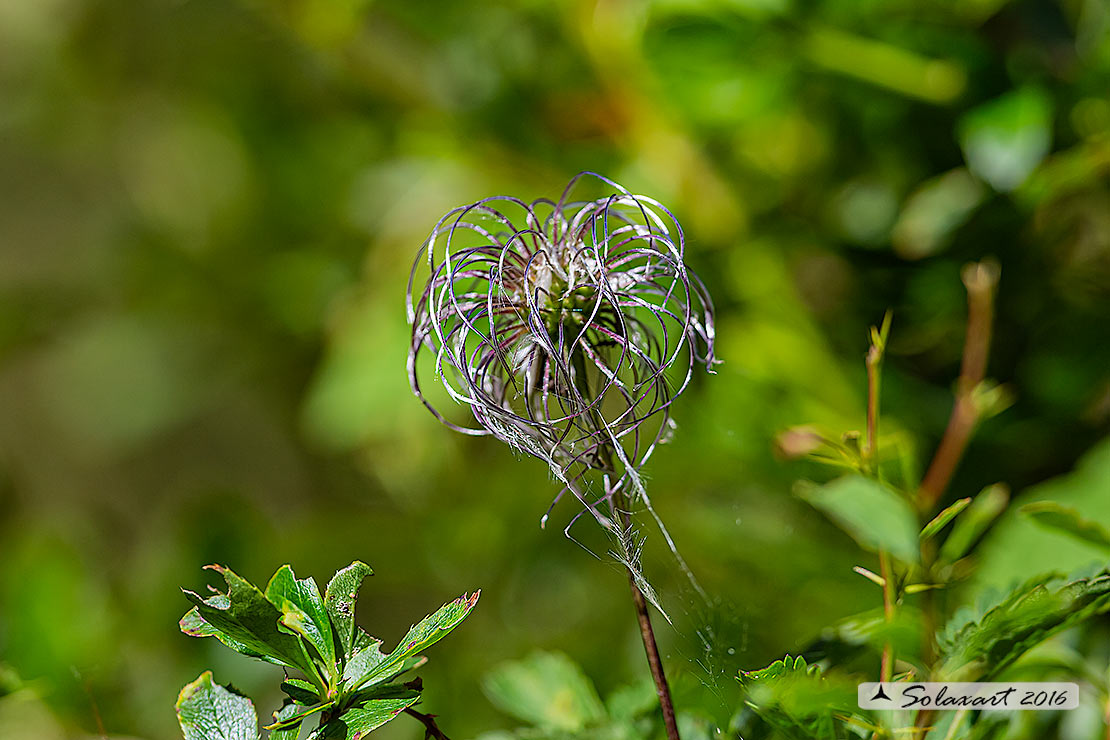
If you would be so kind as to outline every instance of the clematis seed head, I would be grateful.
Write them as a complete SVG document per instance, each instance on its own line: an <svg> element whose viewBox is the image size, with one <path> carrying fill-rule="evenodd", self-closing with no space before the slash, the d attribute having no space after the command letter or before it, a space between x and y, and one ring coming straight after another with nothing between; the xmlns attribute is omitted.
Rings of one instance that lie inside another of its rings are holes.
<svg viewBox="0 0 1110 740"><path fill-rule="evenodd" d="M541 459L595 517L610 525L599 503L620 491L631 500L642 490L640 468L674 428L669 414L674 400L689 386L695 365L714 366L714 311L706 288L684 262L685 240L678 220L661 204L594 173L581 173L572 179L557 201L541 199L530 202L499 195L451 210L436 223L414 263L407 294L408 319L413 329L407 367L412 390L442 423L465 434L494 436L516 449ZM469 409L472 421L458 425L425 395L422 379L429 368L451 399ZM602 184L611 194L593 200L572 200L572 194L587 181ZM605 489L594 497L582 483L591 470L606 477Z"/></svg>

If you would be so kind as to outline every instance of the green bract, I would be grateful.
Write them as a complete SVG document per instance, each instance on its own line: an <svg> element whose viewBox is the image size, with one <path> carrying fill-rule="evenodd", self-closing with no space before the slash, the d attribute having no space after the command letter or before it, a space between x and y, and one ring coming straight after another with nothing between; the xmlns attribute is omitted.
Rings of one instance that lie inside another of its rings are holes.
<svg viewBox="0 0 1110 740"><path fill-rule="evenodd" d="M314 579L297 579L289 564L280 568L263 591L224 566L207 566L223 576L228 590L205 599L190 590L183 591L194 606L180 621L181 631L194 637L214 637L237 652L299 671L304 677L287 677L280 687L288 698L274 716L270 737L279 740L294 740L306 718L318 718L318 727L308 736L310 740L341 739L357 740L420 700L420 681L403 684L396 679L427 661L416 653L435 643L465 619L478 601L480 592L459 597L412 627L392 653L381 652L382 641L370 636L355 624L355 605L362 580L373 572L366 564L357 561L335 574L322 596ZM250 701L214 684L208 671L183 690L178 703L179 718L186 740L228 740L257 737L255 713Z"/></svg>

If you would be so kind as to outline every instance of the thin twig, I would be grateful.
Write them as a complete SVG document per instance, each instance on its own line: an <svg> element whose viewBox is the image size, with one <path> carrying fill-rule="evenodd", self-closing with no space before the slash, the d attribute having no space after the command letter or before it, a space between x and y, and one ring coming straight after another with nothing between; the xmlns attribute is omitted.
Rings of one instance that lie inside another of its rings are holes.
<svg viewBox="0 0 1110 740"><path fill-rule="evenodd" d="M656 687L656 691L661 707L668 740L680 740L673 702L655 637L650 617L649 607L643 594L637 585L632 570L628 569L629 585L651 674ZM625 508L619 513L627 530L631 525L631 516Z"/></svg>
<svg viewBox="0 0 1110 740"><path fill-rule="evenodd" d="M968 293L968 320L960 376L957 383L956 399L946 429L919 488L918 497L919 509L927 515L932 511L947 488L981 414L974 400L974 392L984 379L990 344L994 307L993 303L1000 272L998 265L992 260L966 265L961 276Z"/></svg>
<svg viewBox="0 0 1110 740"><path fill-rule="evenodd" d="M884 618L888 628L888 638L884 644L881 661L880 676L880 682L888 682L892 680L895 656L893 641L889 634L889 628L895 619L895 607L894 578L890 555L884 550L880 550L879 554L881 575L883 579L883 602Z"/></svg>
<svg viewBox="0 0 1110 740"><path fill-rule="evenodd" d="M927 522L950 483L956 468L965 451L972 432L979 420L981 411L975 401L975 391L984 380L991 341L995 293L1000 275L999 265L991 259L966 265L960 275L968 294L968 319L960 373L957 384L955 401L946 429L919 488L917 501L922 523ZM935 656L934 637L938 623L936 595L933 589L922 593L922 660L927 667ZM936 544L931 539L922 544L922 568L930 579L936 556ZM926 708L917 714L915 725L918 729L926 728L932 721L935 711Z"/></svg>
<svg viewBox="0 0 1110 740"><path fill-rule="evenodd" d="M450 740L437 725L435 721L435 715L425 714L413 709L410 707L405 709L405 713L419 720L425 726L425 740Z"/></svg>
<svg viewBox="0 0 1110 740"><path fill-rule="evenodd" d="M876 474L875 463L878 451L878 423L879 417L881 365L884 351L885 335L889 325L889 313L881 330L872 329L872 338L866 357L867 381L868 386L866 432L865 441L862 453L863 461L868 473ZM883 600L884 618L888 627L893 623L895 616L895 589L893 569L889 553L880 548L879 553ZM895 658L893 640L888 636L882 651L880 671L880 682L888 682L892 679Z"/></svg>

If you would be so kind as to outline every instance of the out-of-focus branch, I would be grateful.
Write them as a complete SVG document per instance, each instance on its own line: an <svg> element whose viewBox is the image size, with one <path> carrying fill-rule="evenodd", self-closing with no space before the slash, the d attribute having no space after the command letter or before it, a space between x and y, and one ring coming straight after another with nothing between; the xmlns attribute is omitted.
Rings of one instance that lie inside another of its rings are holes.
<svg viewBox="0 0 1110 740"><path fill-rule="evenodd" d="M932 511L947 488L958 464L963 455L972 432L980 417L980 411L975 399L975 391L984 378L990 346L994 308L994 298L1000 272L997 262L987 260L965 266L961 276L968 293L968 320L960 376L957 382L956 399L944 434L919 488L918 497L919 509L926 514Z"/></svg>
<svg viewBox="0 0 1110 740"><path fill-rule="evenodd" d="M870 344L865 359L867 375L867 406L865 439L862 451L862 460L868 474L877 475L876 464L878 449L878 421L879 417L881 365L891 318L889 312L884 318L881 328L872 328ZM880 548L879 555L883 598L884 618L888 625L895 619L895 580L890 554ZM895 658L893 642L887 638L882 651L880 671L880 682L889 682L892 678Z"/></svg>

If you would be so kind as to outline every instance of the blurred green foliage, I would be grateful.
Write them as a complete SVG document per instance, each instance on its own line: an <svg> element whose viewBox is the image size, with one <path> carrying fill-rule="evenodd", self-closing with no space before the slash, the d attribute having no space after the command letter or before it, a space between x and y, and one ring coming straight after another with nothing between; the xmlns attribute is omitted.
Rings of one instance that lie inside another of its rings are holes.
<svg viewBox="0 0 1110 740"><path fill-rule="evenodd" d="M1051 498L1106 526L1110 408L1110 12L1103 0L867 0L687 0L514 3L281 0L0 0L0 656L25 682L0 699L0 736L46 738L98 732L149 738L177 737L172 701L182 683L208 667L266 705L276 704L274 670L201 649L174 626L185 604L178 590L206 562L232 563L254 581L288 561L321 578L357 558L381 567L359 617L388 642L403 635L409 615L481 586L484 604L424 673L427 706L455 738L513 726L481 694L479 678L497 663L549 647L568 652L605 695L643 675L620 570L605 567L538 520L556 489L541 466L440 428L407 392L403 290L414 251L447 208L495 193L550 197L576 170L595 169L666 202L685 224L690 259L718 302L720 375L702 379L676 410L679 432L648 468L653 500L713 602L700 604L662 550L647 553L647 567L677 623L659 634L681 705L726 722L737 703L735 673L799 649L825 626L875 603L874 587L850 571L859 559L851 540L789 494L791 481L813 470L771 457L774 433L802 421L835 430L863 426L865 329L892 307L894 322L884 374L884 428L928 452L944 430L966 314L959 266L990 254L1003 266L990 376L1010 386L1016 403L980 429L948 495L951 501L1003 481L1019 503ZM973 589L1106 556L1020 515L1014 506L988 536ZM381 737L418 738L421 728L393 722Z"/></svg>

